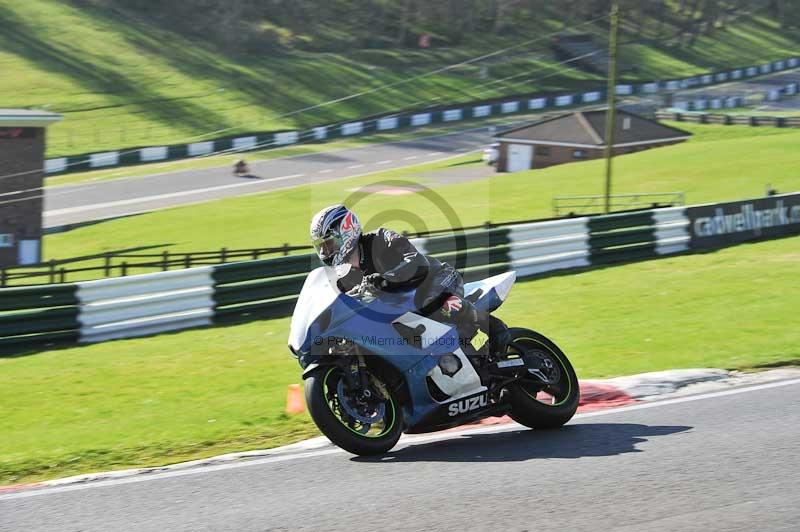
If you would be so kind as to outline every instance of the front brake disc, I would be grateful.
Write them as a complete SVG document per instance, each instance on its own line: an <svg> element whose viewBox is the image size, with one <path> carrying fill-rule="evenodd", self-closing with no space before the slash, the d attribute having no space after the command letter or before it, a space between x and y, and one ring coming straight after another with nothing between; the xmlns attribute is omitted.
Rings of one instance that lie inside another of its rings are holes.
<svg viewBox="0 0 800 532"><path fill-rule="evenodd" d="M363 424L373 424L383 420L385 413L385 404L381 402L377 404L371 414L365 415L357 410L359 410L355 405L351 404L352 398L345 393L344 381L340 380L337 386L337 394L341 406L349 416Z"/></svg>

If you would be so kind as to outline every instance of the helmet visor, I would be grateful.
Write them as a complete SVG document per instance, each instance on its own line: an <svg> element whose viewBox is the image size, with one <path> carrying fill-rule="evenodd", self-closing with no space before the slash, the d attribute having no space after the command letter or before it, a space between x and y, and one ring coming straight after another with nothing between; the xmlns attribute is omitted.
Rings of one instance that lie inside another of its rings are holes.
<svg viewBox="0 0 800 532"><path fill-rule="evenodd" d="M327 264L331 263L334 257L339 251L342 245L342 240L339 236L333 235L326 236L328 237L314 239L313 244L317 254L322 261Z"/></svg>

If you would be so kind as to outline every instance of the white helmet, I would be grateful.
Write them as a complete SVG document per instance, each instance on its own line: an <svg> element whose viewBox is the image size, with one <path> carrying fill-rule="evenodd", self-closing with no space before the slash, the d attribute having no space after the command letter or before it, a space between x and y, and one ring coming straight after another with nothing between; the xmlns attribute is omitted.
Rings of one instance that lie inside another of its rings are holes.
<svg viewBox="0 0 800 532"><path fill-rule="evenodd" d="M320 259L326 265L336 267L344 264L355 249L362 232L361 226L355 214L343 205L339 204L327 207L316 214L311 221L310 232L311 240Z"/></svg>

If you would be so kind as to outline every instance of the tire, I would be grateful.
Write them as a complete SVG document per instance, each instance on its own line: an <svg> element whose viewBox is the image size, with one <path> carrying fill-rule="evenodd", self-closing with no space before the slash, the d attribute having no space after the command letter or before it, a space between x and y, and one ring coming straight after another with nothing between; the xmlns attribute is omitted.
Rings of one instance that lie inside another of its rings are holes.
<svg viewBox="0 0 800 532"><path fill-rule="evenodd" d="M512 383L508 388L509 401L511 405L510 417L517 422L528 427L536 429L552 429L560 427L569 421L575 413L578 407L580 396L580 392L578 380L572 365L566 356L557 345L544 336L529 329L517 328L511 328L512 343L529 349L538 350L559 366L560 376L557 389L561 391L557 397L552 397L553 404L545 404L531 395L531 386L520 382Z"/></svg>
<svg viewBox="0 0 800 532"><path fill-rule="evenodd" d="M351 453L364 456L384 454L394 447L403 432L403 409L392 392L387 389L388 398L385 402L386 416L391 413L391 424L385 431L375 436L368 436L361 434L349 426L334 412L334 408L329 400L332 394L339 396L330 389L341 374L341 369L337 366L323 366L306 378L304 387L307 406L312 419L323 434L339 447Z"/></svg>

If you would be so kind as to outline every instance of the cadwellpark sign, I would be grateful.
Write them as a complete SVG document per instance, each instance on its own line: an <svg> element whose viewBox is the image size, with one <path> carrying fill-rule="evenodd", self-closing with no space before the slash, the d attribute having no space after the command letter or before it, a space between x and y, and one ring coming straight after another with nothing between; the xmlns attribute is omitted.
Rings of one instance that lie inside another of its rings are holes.
<svg viewBox="0 0 800 532"><path fill-rule="evenodd" d="M690 248L695 249L715 248L752 240L800 234L800 193L795 193L720 204L713 204L690 207L686 210L690 222Z"/></svg>

